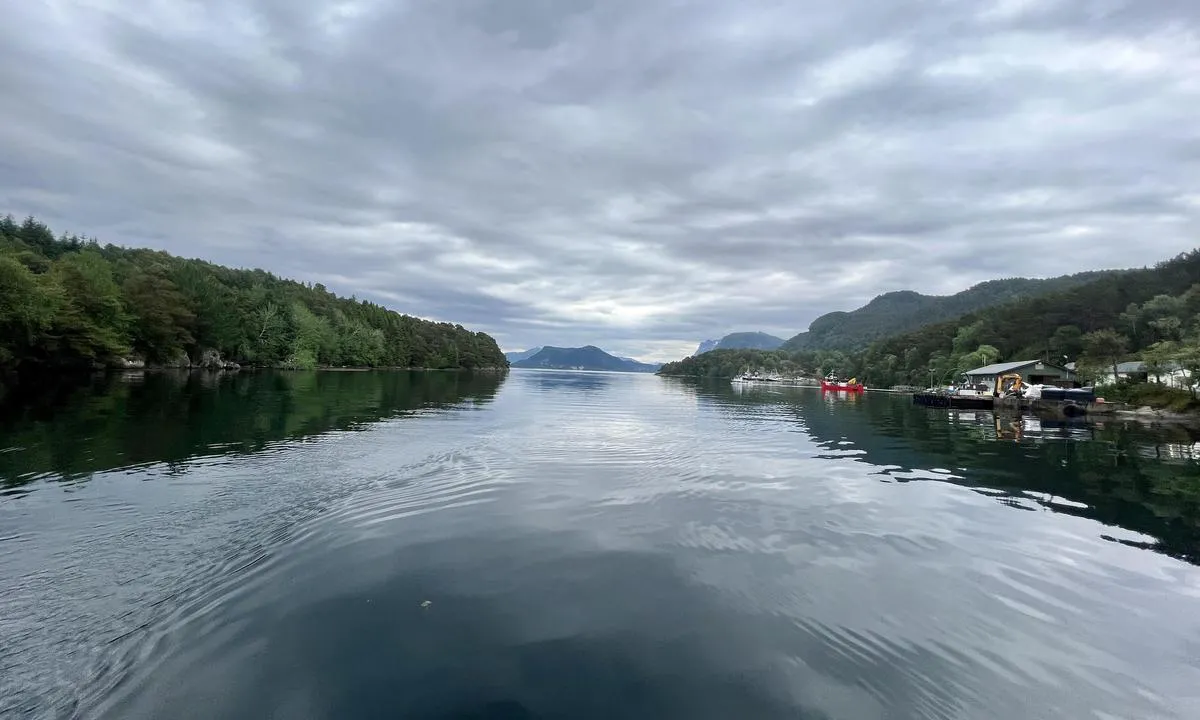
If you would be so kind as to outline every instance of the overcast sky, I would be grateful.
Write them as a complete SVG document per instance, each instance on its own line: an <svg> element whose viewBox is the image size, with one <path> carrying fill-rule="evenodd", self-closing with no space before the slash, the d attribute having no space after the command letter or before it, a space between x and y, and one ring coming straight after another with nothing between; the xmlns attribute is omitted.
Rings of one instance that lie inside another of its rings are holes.
<svg viewBox="0 0 1200 720"><path fill-rule="evenodd" d="M0 29L0 212L37 215L55 228L238 266L256 266L425 317L456 322L493 334L505 349L593 343L619 354L657 360L685 356L704 338L755 328L789 337L825 311L854 308L885 290L953 292L985 279L1151 264L1200 244L1200 6L1198 0L491 0L23 0L6 5Z"/></svg>

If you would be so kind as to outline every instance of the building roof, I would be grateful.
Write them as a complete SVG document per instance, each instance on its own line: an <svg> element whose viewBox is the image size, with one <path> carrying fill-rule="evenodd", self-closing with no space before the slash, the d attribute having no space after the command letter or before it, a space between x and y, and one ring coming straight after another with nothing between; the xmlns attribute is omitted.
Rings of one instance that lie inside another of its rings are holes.
<svg viewBox="0 0 1200 720"><path fill-rule="evenodd" d="M976 375L997 375L1006 373L1042 362L1038 360L1025 360L1023 361L1014 361L1002 363L996 363L971 370L969 370L963 373L969 376ZM1071 371L1049 363L1042 363L1046 367L1056 368L1070 372Z"/></svg>
<svg viewBox="0 0 1200 720"><path fill-rule="evenodd" d="M1144 361L1128 361L1117 364L1117 374L1144 373L1148 373L1149 369ZM1161 373L1166 373L1175 372L1182 367L1177 363L1169 362L1161 365L1159 369Z"/></svg>

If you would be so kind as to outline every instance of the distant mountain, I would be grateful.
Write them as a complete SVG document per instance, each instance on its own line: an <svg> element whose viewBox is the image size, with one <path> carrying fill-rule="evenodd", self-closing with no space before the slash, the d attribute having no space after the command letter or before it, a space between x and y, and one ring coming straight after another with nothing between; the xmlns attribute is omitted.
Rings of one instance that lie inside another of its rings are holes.
<svg viewBox="0 0 1200 720"><path fill-rule="evenodd" d="M660 366L656 364L641 363L634 360L613 356L594 346L589 345L581 348L564 348L545 346L532 356L512 363L515 368L597 370L633 372L655 372Z"/></svg>
<svg viewBox="0 0 1200 720"><path fill-rule="evenodd" d="M506 358L511 364L531 357L543 349L542 345L534 348L522 351L505 352L504 354Z"/></svg>
<svg viewBox="0 0 1200 720"><path fill-rule="evenodd" d="M790 352L805 350L854 350L863 348L873 341L911 331L1003 303L1062 291L1077 287L1107 275L1109 271L1097 271L1045 279L1012 278L984 282L951 296L930 296L911 291L890 292L876 297L866 305L850 312L831 312L816 318L807 330L784 342L781 349Z"/></svg>
<svg viewBox="0 0 1200 720"><path fill-rule="evenodd" d="M779 348L784 343L783 339L761 332L737 332L729 334L718 340L706 340L701 342L693 356L699 355L717 349L749 349L772 350Z"/></svg>

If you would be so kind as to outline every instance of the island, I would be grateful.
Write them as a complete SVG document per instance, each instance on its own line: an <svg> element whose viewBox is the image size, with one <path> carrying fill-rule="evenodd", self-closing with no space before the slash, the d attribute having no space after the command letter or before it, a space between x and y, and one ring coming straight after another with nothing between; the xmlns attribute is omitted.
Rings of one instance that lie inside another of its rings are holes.
<svg viewBox="0 0 1200 720"><path fill-rule="evenodd" d="M567 348L548 346L543 347L534 354L521 360L512 363L513 368L608 371L654 373L661 365L641 362L633 359L614 356L595 346L589 345L577 348Z"/></svg>

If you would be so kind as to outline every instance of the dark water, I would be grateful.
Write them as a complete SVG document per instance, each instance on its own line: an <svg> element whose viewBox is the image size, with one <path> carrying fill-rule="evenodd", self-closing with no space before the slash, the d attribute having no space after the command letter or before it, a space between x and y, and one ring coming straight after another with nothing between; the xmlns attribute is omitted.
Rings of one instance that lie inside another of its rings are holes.
<svg viewBox="0 0 1200 720"><path fill-rule="evenodd" d="M445 374L359 373L128 376L82 388L44 389L40 404L9 406L0 429L0 717L160 718L1198 718L1200 713L1200 477L1194 435L1121 423L1054 427L1035 421L913 408L904 396L872 395L856 399L805 390L747 392L638 375L514 371L506 379Z"/></svg>

